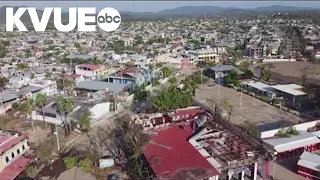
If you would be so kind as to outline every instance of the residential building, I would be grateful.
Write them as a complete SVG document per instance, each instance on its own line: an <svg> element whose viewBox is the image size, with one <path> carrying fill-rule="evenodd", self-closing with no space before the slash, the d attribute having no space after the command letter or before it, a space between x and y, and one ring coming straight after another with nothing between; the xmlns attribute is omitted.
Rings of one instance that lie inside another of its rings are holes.
<svg viewBox="0 0 320 180"><path fill-rule="evenodd" d="M56 81L48 80L44 80L40 81L30 82L29 85L32 86L43 88L41 89L41 93L43 93L47 95L47 96L51 96L56 95L58 91L57 89L57 85Z"/></svg>
<svg viewBox="0 0 320 180"><path fill-rule="evenodd" d="M19 133L11 132L0 130L0 179L5 180L13 180L23 171L24 171L27 166L31 164L33 160L26 157L25 156L26 152L30 149L28 142L27 136Z"/></svg>
<svg viewBox="0 0 320 180"><path fill-rule="evenodd" d="M79 75L83 75L86 79L90 79L92 80L96 79L100 76L101 76L105 69L103 65L99 65L85 64L80 64L75 66L75 74Z"/></svg>
<svg viewBox="0 0 320 180"><path fill-rule="evenodd" d="M190 51L189 54L191 54L197 57L198 61L205 61L219 63L221 58L221 56L217 54L217 52L212 48L208 48L206 49L201 49L198 51Z"/></svg>
<svg viewBox="0 0 320 180"><path fill-rule="evenodd" d="M221 82L223 81L223 77L233 71L236 71L237 70L234 66L230 65L218 65L211 67L205 70L205 72L204 72L207 76L212 78L216 80Z"/></svg>

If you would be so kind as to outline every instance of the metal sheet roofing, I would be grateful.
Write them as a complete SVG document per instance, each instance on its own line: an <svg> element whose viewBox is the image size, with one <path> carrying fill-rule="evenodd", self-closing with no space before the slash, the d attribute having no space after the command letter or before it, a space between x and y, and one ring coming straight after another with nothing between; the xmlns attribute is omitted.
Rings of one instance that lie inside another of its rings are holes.
<svg viewBox="0 0 320 180"><path fill-rule="evenodd" d="M210 69L216 72L229 71L236 70L236 68L234 66L230 65L215 65L217 66L210 67Z"/></svg>
<svg viewBox="0 0 320 180"><path fill-rule="evenodd" d="M112 83L108 82L100 81L80 81L76 86L77 89L83 89L95 91L105 90L108 89L108 91L116 93L118 93L124 89L127 85L127 84Z"/></svg>
<svg viewBox="0 0 320 180"><path fill-rule="evenodd" d="M299 161L298 160L298 165L301 166L317 171L320 171L320 156L316 154L311 153L307 151L304 151L301 155Z"/></svg>
<svg viewBox="0 0 320 180"><path fill-rule="evenodd" d="M15 94L11 93L0 93L0 100L2 100L2 102L6 102L14 100L18 98L19 98L19 96Z"/></svg>
<svg viewBox="0 0 320 180"><path fill-rule="evenodd" d="M151 141L154 142L146 145L144 153L151 167L159 179L202 179L214 176L220 173L208 162L206 158L201 155L196 148L195 148L189 143L187 139L191 136L193 132L190 123L183 129L178 126L169 127L158 132L158 134L152 137Z"/></svg>
<svg viewBox="0 0 320 180"><path fill-rule="evenodd" d="M300 134L295 136L296 135L292 135L292 136L287 138L285 137L283 138L277 137L270 139L268 139L262 140L266 143L270 145L278 152L283 152L294 149L318 143L320 143L320 139L315 135L308 132L303 131L299 131Z"/></svg>
<svg viewBox="0 0 320 180"><path fill-rule="evenodd" d="M260 82L248 81L249 82L245 82L241 83L244 84L248 86L250 86L254 88L264 92L268 90L270 90L271 86L268 85Z"/></svg>
<svg viewBox="0 0 320 180"><path fill-rule="evenodd" d="M276 85L271 87L275 89L276 89L285 93L290 94L294 96L305 95L306 93L302 91L296 89L301 89L304 87L294 84L288 84L286 85Z"/></svg>

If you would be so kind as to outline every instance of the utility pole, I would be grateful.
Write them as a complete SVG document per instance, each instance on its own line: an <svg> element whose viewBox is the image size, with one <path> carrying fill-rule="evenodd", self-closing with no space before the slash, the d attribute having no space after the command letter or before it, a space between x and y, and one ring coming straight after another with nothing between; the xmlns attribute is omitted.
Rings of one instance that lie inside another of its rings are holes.
<svg viewBox="0 0 320 180"><path fill-rule="evenodd" d="M60 149L59 140L58 131L57 124L55 124L55 129L57 144L57 148L59 152Z"/></svg>
<svg viewBox="0 0 320 180"><path fill-rule="evenodd" d="M4 110L5 116L7 116L6 108L4 102L3 104L3 99L2 98L0 99L1 105L2 105Z"/></svg>
<svg viewBox="0 0 320 180"><path fill-rule="evenodd" d="M240 95L240 110L242 105L242 100L243 88L242 89L243 84L241 84L240 87L241 92Z"/></svg>

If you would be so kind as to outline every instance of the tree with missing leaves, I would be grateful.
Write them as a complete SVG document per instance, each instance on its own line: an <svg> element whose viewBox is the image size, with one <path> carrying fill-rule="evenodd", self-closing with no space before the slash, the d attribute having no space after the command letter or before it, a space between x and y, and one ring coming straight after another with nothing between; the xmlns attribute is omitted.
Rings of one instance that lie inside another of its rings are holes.
<svg viewBox="0 0 320 180"><path fill-rule="evenodd" d="M45 115L44 111L44 107L47 103L47 98L46 94L42 93L38 93L40 94L37 94L35 102L37 106L41 108L43 118L44 126L46 127Z"/></svg>
<svg viewBox="0 0 320 180"><path fill-rule="evenodd" d="M312 75L313 73L312 69L308 67L305 67L300 69L301 81L301 85L304 86L308 77Z"/></svg>
<svg viewBox="0 0 320 180"><path fill-rule="evenodd" d="M33 100L28 98L25 102L23 102L21 106L22 106L22 110L25 114L29 116L30 120L31 120L33 132L35 129L33 120L32 113L34 109L34 105Z"/></svg>
<svg viewBox="0 0 320 180"><path fill-rule="evenodd" d="M0 89L4 88L5 86L9 81L6 77L0 77Z"/></svg>

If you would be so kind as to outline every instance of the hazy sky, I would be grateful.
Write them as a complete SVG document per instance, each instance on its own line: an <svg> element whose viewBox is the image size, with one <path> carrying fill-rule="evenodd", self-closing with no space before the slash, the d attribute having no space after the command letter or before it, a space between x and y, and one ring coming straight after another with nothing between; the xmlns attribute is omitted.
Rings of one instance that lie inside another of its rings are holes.
<svg viewBox="0 0 320 180"><path fill-rule="evenodd" d="M0 0L0 6L26 6L35 7L39 9L43 9L45 7L62 7L66 11L70 7L96 7L99 9L106 7L112 7L120 11L146 12L155 12L160 11L164 9L169 9L184 6L218 6L227 7L248 8L252 8L260 6L283 5L303 7L311 7L320 8L320 1L4 1Z"/></svg>

